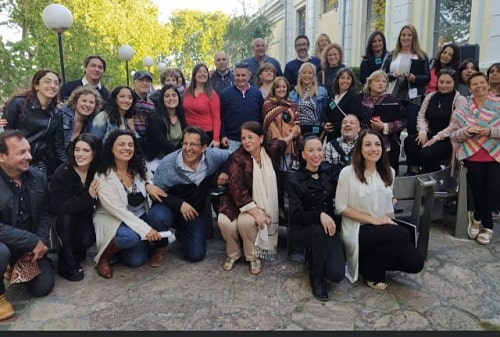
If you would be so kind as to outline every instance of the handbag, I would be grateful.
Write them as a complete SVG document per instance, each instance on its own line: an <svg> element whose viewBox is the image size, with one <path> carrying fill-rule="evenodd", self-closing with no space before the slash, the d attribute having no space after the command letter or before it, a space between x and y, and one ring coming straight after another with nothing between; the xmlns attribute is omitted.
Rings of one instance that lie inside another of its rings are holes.
<svg viewBox="0 0 500 337"><path fill-rule="evenodd" d="M60 251L62 247L62 241L57 232L56 225L56 217L54 216L50 216L49 224L49 228L48 243L49 253L55 253Z"/></svg>
<svg viewBox="0 0 500 337"><path fill-rule="evenodd" d="M33 254L29 253L19 258L12 269L12 273L10 279L10 283L15 284L13 283L18 283L29 282L40 274L42 273L39 267L38 261L31 261Z"/></svg>

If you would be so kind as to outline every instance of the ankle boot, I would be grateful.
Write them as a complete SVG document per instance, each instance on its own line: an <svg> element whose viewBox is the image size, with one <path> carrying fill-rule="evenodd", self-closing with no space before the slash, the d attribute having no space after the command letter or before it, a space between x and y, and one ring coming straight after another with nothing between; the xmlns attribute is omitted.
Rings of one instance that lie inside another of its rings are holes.
<svg viewBox="0 0 500 337"><path fill-rule="evenodd" d="M4 293L3 295L0 295L0 321L5 320L12 317L15 313L14 309L12 305L7 299Z"/></svg>
<svg viewBox="0 0 500 337"><path fill-rule="evenodd" d="M150 266L155 268L160 266L164 264L166 260L167 250L167 246L163 246L161 247L157 247L155 248L153 253L150 258L149 261Z"/></svg>
<svg viewBox="0 0 500 337"><path fill-rule="evenodd" d="M96 266L97 271L99 275L105 278L110 278L113 276L113 272L111 264L111 261L114 257L121 249L116 246L113 239L101 256Z"/></svg>

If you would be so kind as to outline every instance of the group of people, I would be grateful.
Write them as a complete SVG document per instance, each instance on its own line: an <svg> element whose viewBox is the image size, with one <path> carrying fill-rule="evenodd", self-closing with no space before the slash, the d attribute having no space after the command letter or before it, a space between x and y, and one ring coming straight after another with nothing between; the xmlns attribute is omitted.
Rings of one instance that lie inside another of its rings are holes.
<svg viewBox="0 0 500 337"><path fill-rule="evenodd" d="M83 61L84 78L61 85L57 72L42 69L34 74L29 90L16 93L5 104L0 124L6 131L0 135L0 202L0 274L4 274L22 257L38 264L42 273L25 283L33 296L46 296L55 284L51 261L47 256L49 227L54 224L63 244L58 254L57 269L60 276L74 282L85 278L81 262L87 258L87 249L96 244L95 269L104 279L113 277L112 263L118 259L132 268L148 263L155 268L165 264L168 246L174 231L186 260L200 262L206 255L206 225L207 199L213 187L227 186L221 197L213 205L228 254L221 268L230 272L241 258L248 262L251 275L262 272L262 259L273 259L277 253L278 231L285 190L289 199L289 221L306 250L312 294L321 302L329 299L325 278L337 283L345 277L355 283L361 274L369 288L385 290L388 269L418 274L425 264L405 229L395 225L392 189L395 177L399 174L400 134L404 128L409 132L404 144L410 174L434 171L445 157L465 161L475 207L468 230L470 238L487 245L493 236L491 211L498 209L496 176L499 172L500 64L493 64L484 75L472 59L458 64L458 47L445 44L430 62L419 44L416 28L406 24L401 30L394 50L388 53L384 34L376 31L370 36L358 78L343 62L343 48L324 35L317 39L316 56L309 56L309 39L303 34L295 38L296 59L287 62L282 73L279 61L266 54L266 42L259 37L252 42L254 55L237 63L231 71L225 52L215 53L213 73L202 62L194 67L188 84L175 68L161 72L162 89L152 90L153 74L140 70L133 75L133 86L118 86L109 92L101 82L107 64L100 56L92 55ZM0 321L15 314L1 283L0 288ZM280 171L295 172L284 187Z"/></svg>

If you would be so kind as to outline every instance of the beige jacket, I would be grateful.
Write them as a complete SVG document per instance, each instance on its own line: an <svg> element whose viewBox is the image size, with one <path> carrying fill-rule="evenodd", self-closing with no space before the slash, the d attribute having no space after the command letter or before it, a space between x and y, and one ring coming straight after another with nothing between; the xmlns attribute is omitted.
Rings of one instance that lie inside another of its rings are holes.
<svg viewBox="0 0 500 337"><path fill-rule="evenodd" d="M93 218L96 236L97 254L94 259L97 264L102 254L111 241L115 236L119 225L123 222L140 236L143 240L146 235L152 228L144 221L127 209L128 202L126 191L115 172L112 170L108 175L102 174L96 174L100 187L98 194L99 203ZM138 191L147 196L145 188L146 182L151 183L152 175L148 169L146 181L137 176L133 177L136 184ZM148 196L145 201L146 212L148 212L151 204L151 200Z"/></svg>

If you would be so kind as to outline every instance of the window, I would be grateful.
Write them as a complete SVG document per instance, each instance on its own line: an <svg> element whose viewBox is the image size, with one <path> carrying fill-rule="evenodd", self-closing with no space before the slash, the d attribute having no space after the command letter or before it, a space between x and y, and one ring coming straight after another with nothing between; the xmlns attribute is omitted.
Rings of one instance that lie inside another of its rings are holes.
<svg viewBox="0 0 500 337"><path fill-rule="evenodd" d="M338 0L323 0L323 13L325 13L332 10L337 10L338 8Z"/></svg>
<svg viewBox="0 0 500 337"><path fill-rule="evenodd" d="M463 44L468 42L470 35L471 4L472 0L436 0L434 39L433 48L433 54L435 54L440 47L447 43Z"/></svg>
<svg viewBox="0 0 500 337"><path fill-rule="evenodd" d="M306 9L304 6L297 11L297 17L298 35L305 35L305 31L306 15Z"/></svg>
<svg viewBox="0 0 500 337"><path fill-rule="evenodd" d="M365 41L367 42L369 37L371 33L375 31L379 31L384 32L385 26L385 16L386 0L367 0L367 14L366 25L367 29L365 33Z"/></svg>

